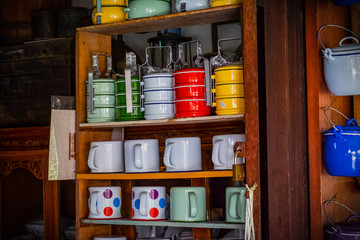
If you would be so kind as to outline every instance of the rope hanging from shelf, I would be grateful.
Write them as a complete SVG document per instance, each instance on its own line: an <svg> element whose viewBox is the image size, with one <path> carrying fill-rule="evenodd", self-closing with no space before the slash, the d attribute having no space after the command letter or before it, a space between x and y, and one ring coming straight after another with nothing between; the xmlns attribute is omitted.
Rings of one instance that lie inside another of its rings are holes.
<svg viewBox="0 0 360 240"><path fill-rule="evenodd" d="M246 201L246 212L245 231L245 240L255 240L254 220L253 217L253 193L257 186L256 182L252 187L249 188L247 184L245 185L249 193L249 197Z"/></svg>

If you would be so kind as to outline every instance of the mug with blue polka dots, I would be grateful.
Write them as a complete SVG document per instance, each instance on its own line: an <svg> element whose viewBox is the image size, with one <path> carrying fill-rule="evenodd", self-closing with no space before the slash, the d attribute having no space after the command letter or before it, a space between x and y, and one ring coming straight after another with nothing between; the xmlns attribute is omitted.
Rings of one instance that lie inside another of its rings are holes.
<svg viewBox="0 0 360 240"><path fill-rule="evenodd" d="M165 196L166 188L161 186L138 186L132 188L132 215L131 220L152 220L157 221L162 220L166 220L165 207L166 209L166 201Z"/></svg>
<svg viewBox="0 0 360 240"><path fill-rule="evenodd" d="M103 187L89 187L88 196L88 219L118 219L122 217L122 206L121 191L121 187L115 186L107 186Z"/></svg>

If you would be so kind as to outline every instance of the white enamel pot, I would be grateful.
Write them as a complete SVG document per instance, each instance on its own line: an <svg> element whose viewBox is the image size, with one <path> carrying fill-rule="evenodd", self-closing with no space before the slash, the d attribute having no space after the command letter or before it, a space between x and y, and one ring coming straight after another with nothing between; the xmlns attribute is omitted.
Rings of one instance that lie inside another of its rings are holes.
<svg viewBox="0 0 360 240"><path fill-rule="evenodd" d="M340 26L334 25L325 25L319 29L318 34L319 39L323 47L322 54L323 52L323 65L324 77L328 88L333 95L342 96L360 95L360 46L359 41L360 37L354 33L347 29ZM345 30L357 37L349 36L341 39L338 46L331 48L325 47L320 38L320 33L324 28L329 27L337 27ZM347 40L352 40L356 42L352 44L343 44Z"/></svg>

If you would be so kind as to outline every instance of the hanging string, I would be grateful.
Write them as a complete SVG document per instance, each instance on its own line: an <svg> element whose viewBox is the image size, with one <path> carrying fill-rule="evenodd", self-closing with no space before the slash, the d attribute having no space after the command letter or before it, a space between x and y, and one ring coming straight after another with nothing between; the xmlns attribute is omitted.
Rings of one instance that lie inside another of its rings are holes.
<svg viewBox="0 0 360 240"><path fill-rule="evenodd" d="M246 201L246 212L245 231L245 240L255 240L254 220L253 217L253 193L257 186L256 182L250 189L246 183L246 187L249 193L249 197Z"/></svg>

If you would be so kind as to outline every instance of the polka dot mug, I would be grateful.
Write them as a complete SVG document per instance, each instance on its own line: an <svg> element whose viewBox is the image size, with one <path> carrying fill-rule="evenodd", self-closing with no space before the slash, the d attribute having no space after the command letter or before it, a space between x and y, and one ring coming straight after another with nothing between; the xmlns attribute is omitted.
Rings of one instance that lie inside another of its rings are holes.
<svg viewBox="0 0 360 240"><path fill-rule="evenodd" d="M165 209L166 204L165 195L165 187L157 186L146 186L142 187L132 187L132 215L131 220L166 220Z"/></svg>
<svg viewBox="0 0 360 240"><path fill-rule="evenodd" d="M88 196L88 209L89 219L118 219L122 217L122 208L121 191L121 187L113 186L106 186L104 187L89 187Z"/></svg>

